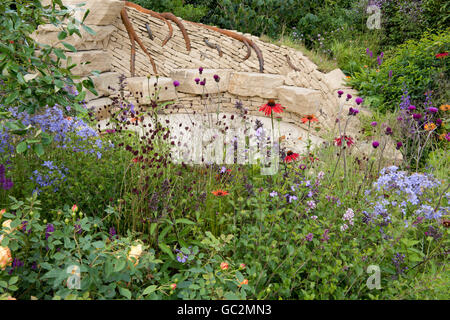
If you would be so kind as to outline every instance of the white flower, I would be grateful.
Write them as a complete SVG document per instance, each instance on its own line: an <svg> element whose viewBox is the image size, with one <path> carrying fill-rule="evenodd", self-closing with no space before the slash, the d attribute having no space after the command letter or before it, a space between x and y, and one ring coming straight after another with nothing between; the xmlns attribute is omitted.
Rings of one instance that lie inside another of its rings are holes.
<svg viewBox="0 0 450 320"><path fill-rule="evenodd" d="M342 232L348 229L348 225L347 224L343 224L340 228L340 229Z"/></svg>

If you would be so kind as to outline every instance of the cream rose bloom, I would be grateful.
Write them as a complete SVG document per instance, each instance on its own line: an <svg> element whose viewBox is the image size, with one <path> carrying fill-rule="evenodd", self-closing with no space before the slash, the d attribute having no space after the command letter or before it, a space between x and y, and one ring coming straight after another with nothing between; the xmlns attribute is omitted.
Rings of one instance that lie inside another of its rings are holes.
<svg viewBox="0 0 450 320"><path fill-rule="evenodd" d="M9 265L12 263L11 251L10 250L8 247L1 247L0 245L0 269L3 270Z"/></svg>
<svg viewBox="0 0 450 320"><path fill-rule="evenodd" d="M128 255L128 259L132 260L133 257L136 261L135 265L137 265L139 260L139 258L142 254L143 251L142 246L143 245L139 244L135 246L131 246L130 251Z"/></svg>
<svg viewBox="0 0 450 320"><path fill-rule="evenodd" d="M13 220L9 219L5 221L4 221L2 225L2 226L6 233L8 233L8 234L12 232L14 230L12 230L10 225L12 221Z"/></svg>

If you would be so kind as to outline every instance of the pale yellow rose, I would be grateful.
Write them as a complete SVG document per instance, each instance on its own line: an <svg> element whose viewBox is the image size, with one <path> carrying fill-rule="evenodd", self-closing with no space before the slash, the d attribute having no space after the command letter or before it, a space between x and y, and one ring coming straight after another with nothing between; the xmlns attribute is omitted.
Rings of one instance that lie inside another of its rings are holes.
<svg viewBox="0 0 450 320"><path fill-rule="evenodd" d="M9 219L5 221L4 221L2 225L2 226L6 233L8 233L8 234L12 232L13 231L10 225L12 221L13 220Z"/></svg>
<svg viewBox="0 0 450 320"><path fill-rule="evenodd" d="M131 260L132 260L133 257L136 260L135 265L137 265L139 260L139 258L142 254L143 251L142 246L143 245L139 244L135 246L131 246L130 251L128 255L128 259Z"/></svg>
<svg viewBox="0 0 450 320"><path fill-rule="evenodd" d="M8 247L1 247L0 245L0 269L3 270L12 263L11 251L10 250Z"/></svg>

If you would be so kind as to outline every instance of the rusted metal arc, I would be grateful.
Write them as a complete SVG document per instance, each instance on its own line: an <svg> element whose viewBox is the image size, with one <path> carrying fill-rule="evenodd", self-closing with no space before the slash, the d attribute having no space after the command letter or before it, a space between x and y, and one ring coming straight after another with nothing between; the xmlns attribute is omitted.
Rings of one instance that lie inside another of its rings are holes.
<svg viewBox="0 0 450 320"><path fill-rule="evenodd" d="M241 35L228 30L221 29L213 26L210 26L190 21L186 21L197 26L212 30L220 33L240 41L245 43L246 41L248 45L254 49L257 55L259 62L259 70L262 74L263 73L264 69L264 62L262 53L258 46L251 40Z"/></svg>
<svg viewBox="0 0 450 320"><path fill-rule="evenodd" d="M242 42L245 44L245 45L247 49L247 54L244 58L243 61L248 60L251 55L251 48L249 44L245 41Z"/></svg>
<svg viewBox="0 0 450 320"><path fill-rule="evenodd" d="M140 12L148 14L165 22L166 22L167 25L169 29L169 33L162 43L162 47L163 46L170 40L173 35L173 28L169 21L162 16L158 13L148 9L146 9L136 4L131 2L125 1L125 6L133 8Z"/></svg>
<svg viewBox="0 0 450 320"><path fill-rule="evenodd" d="M157 74L157 71L155 63L153 59L146 49L133 28L128 16L125 8L124 7L121 11L121 17L124 24L126 28L132 42L135 40L146 54L149 58L153 68L154 73Z"/></svg>
<svg viewBox="0 0 450 320"><path fill-rule="evenodd" d="M187 52L188 51L192 50L191 49L190 39L186 30L186 29L182 23L176 16L171 13L167 12L163 13L160 13L160 15L168 20L172 21L178 26L180 30L183 35L186 45Z"/></svg>
<svg viewBox="0 0 450 320"><path fill-rule="evenodd" d="M288 65L293 69L296 71L300 71L302 70L298 68L293 65L291 61L289 56L287 55L285 55L285 56L287 60Z"/></svg>

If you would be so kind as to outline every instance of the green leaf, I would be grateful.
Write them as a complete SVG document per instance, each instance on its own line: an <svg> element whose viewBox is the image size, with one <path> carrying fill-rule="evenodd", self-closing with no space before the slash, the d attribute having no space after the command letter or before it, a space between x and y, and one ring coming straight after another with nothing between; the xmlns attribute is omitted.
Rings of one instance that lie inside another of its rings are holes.
<svg viewBox="0 0 450 320"><path fill-rule="evenodd" d="M58 39L60 40L64 40L67 36L67 32L64 31L60 31L58 35Z"/></svg>
<svg viewBox="0 0 450 320"><path fill-rule="evenodd" d="M20 142L16 147L16 150L18 154L25 152L27 149L27 143L24 141Z"/></svg>
<svg viewBox="0 0 450 320"><path fill-rule="evenodd" d="M83 24L82 26L84 30L86 30L89 34L94 35L97 33L91 28L86 25Z"/></svg>
<svg viewBox="0 0 450 320"><path fill-rule="evenodd" d="M159 246L161 250L167 254L174 260L175 260L175 258L172 252L169 247L165 244L163 243L159 243Z"/></svg>
<svg viewBox="0 0 450 320"><path fill-rule="evenodd" d="M126 260L122 258L120 258L115 265L114 270L115 272L119 272L125 268L126 264Z"/></svg>
<svg viewBox="0 0 450 320"><path fill-rule="evenodd" d="M132 295L129 289L119 287L119 291L121 295L122 295L128 299L130 300L132 296Z"/></svg>
<svg viewBox="0 0 450 320"><path fill-rule="evenodd" d="M65 46L63 47L65 47L69 50L73 52L77 52L77 49L72 45L68 43L64 42L61 43Z"/></svg>
<svg viewBox="0 0 450 320"><path fill-rule="evenodd" d="M187 224L192 225L196 223L192 221L185 218L179 218L181 219L176 219L176 223L177 223Z"/></svg>
<svg viewBox="0 0 450 320"><path fill-rule="evenodd" d="M42 143L38 143L33 145L33 150L36 154L37 155L39 156L37 157L42 157L40 156L44 155L44 149Z"/></svg>
<svg viewBox="0 0 450 320"><path fill-rule="evenodd" d="M148 295L155 291L156 291L157 286L155 285L151 285L145 289L142 294L144 295Z"/></svg>

